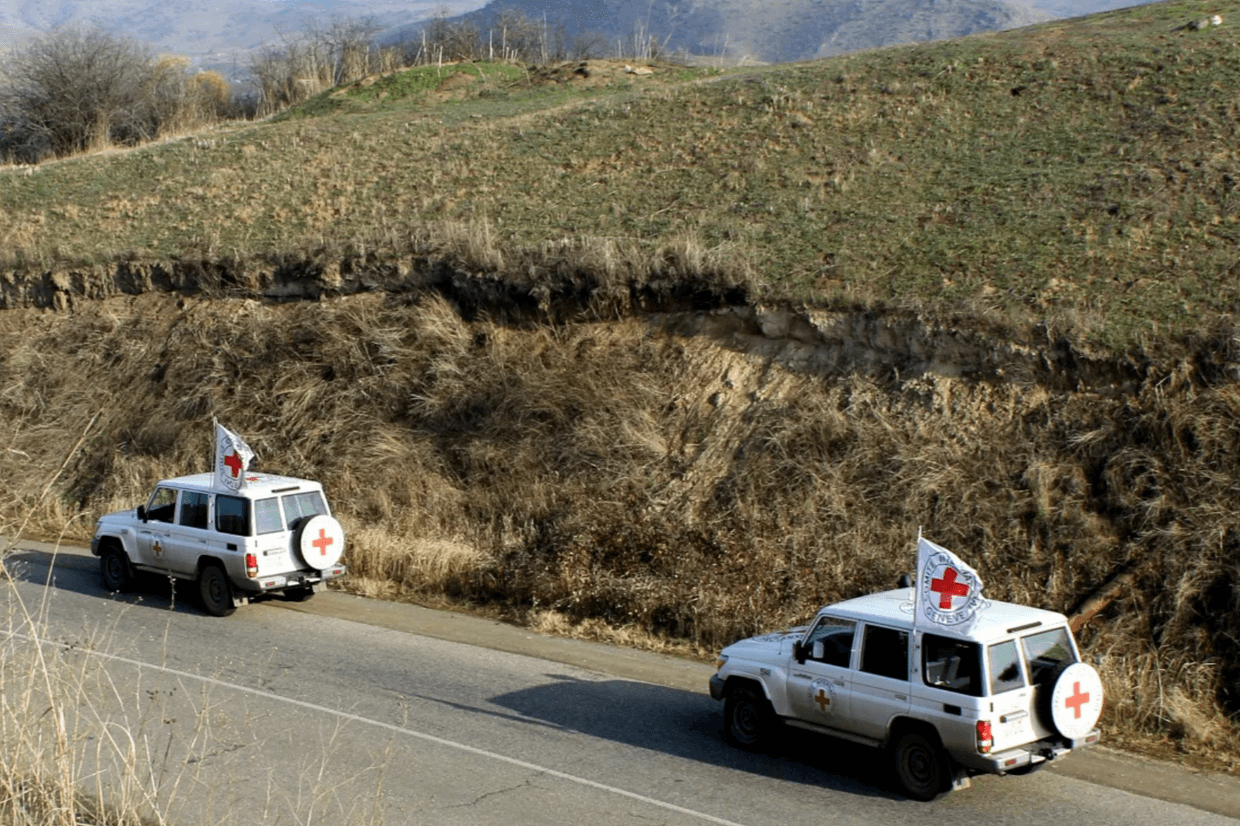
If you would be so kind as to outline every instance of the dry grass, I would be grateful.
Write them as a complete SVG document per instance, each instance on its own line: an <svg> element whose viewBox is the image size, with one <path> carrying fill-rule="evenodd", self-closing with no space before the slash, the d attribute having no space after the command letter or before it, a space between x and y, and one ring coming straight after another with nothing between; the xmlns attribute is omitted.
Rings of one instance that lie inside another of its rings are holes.
<svg viewBox="0 0 1240 826"><path fill-rule="evenodd" d="M439 291L280 305L150 296L95 303L61 316L14 310L1 316L0 407L12 427L0 464L11 485L2 513L33 512L32 529L88 535L92 515L139 501L157 478L206 468L213 414L244 432L263 468L323 479L351 537L351 587L369 595L482 605L542 627L704 654L740 636L804 620L818 605L892 584L912 563L916 528L962 553L983 572L992 596L1069 612L1120 568L1136 570L1135 585L1081 634L1088 653L1106 658L1107 726L1127 742L1171 742L1186 755L1225 757L1236 746L1237 596L1240 577L1229 498L1240 485L1234 465L1240 393L1230 381L1212 382L1186 369L1150 378L1132 394L1108 396L1036 383L994 384L926 373L899 380L851 372L814 374L721 346L706 336L674 336L645 321L496 324L473 297L469 321ZM55 469L71 436L89 435L51 497L26 482L32 468ZM1222 339L1213 353L1224 360L1234 343Z"/></svg>
<svg viewBox="0 0 1240 826"><path fill-rule="evenodd" d="M865 55L690 86L614 90L587 100L514 90L421 112L361 109L346 117L309 117L103 159L61 164L0 182L0 240L18 261L50 266L0 283L6 296L37 288L62 313L0 312L0 516L30 518L32 530L85 537L96 514L139 502L157 478L206 468L213 415L246 435L265 469L322 478L352 538L352 586L366 593L486 605L544 626L706 652L746 634L803 620L820 604L892 584L912 563L916 527L977 565L993 596L1069 612L1117 571L1132 570L1135 584L1083 631L1087 653L1105 657L1108 733L1118 741L1232 765L1240 706L1240 534L1235 525L1239 353L1232 268L1236 120L1211 89L1232 88L1240 67L1221 30L1188 41L1169 24L1202 16L1197 2L1142 7L1026 32ZM782 328L744 315L754 295L737 286L760 273L772 304L808 297L812 306ZM86 432L86 444L46 496L66 446ZM109 268L51 264L117 259ZM262 295L321 300L262 304Z"/></svg>

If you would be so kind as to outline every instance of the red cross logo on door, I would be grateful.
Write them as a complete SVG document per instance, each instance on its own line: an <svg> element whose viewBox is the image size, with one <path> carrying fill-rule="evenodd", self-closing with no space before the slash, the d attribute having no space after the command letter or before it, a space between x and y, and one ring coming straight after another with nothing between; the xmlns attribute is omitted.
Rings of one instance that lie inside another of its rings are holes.
<svg viewBox="0 0 1240 826"><path fill-rule="evenodd" d="M1082 706L1090 702L1091 696L1089 692L1082 692L1080 681L1074 682L1074 689L1073 694L1066 699L1065 704L1066 708L1072 708L1075 713L1075 719L1080 719Z"/></svg>
<svg viewBox="0 0 1240 826"><path fill-rule="evenodd" d="M830 697L823 688L819 688L818 693L813 697L814 701L819 707L821 712L825 712L830 705L831 701Z"/></svg>
<svg viewBox="0 0 1240 826"><path fill-rule="evenodd" d="M325 529L320 528L319 537L311 542L312 546L319 550L322 556L326 556L328 546L334 544L334 539L326 535Z"/></svg>
<svg viewBox="0 0 1240 826"><path fill-rule="evenodd" d="M955 569L948 567L941 578L931 580L931 591L940 594L939 608L943 610L951 610L953 597L966 597L969 593L969 587L965 583L957 581L958 573Z"/></svg>

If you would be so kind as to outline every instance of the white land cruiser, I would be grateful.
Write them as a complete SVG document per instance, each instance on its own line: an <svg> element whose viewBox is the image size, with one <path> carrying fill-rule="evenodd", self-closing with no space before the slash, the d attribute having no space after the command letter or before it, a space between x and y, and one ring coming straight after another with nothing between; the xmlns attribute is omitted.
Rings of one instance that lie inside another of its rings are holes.
<svg viewBox="0 0 1240 826"><path fill-rule="evenodd" d="M822 608L809 626L740 641L723 649L710 684L712 698L724 701L726 737L744 748L766 748L781 723L889 750L899 784L910 797L927 801L952 787L966 786L971 773L1025 774L1075 749L1098 741L1103 688L1095 668L1082 662L1067 620L1062 614L998 601L988 602L968 626L926 629L914 622L914 590L904 588L852 599ZM932 581L957 587L953 577Z"/></svg>
<svg viewBox="0 0 1240 826"><path fill-rule="evenodd" d="M148 571L197 582L204 609L214 616L226 616L254 595L278 591L295 600L307 599L329 580L345 575L347 568L340 562L344 547L344 533L338 521L332 517L320 483L307 480L259 473L246 475L246 484L233 492L220 491L209 472L159 482L145 506L100 517L91 544L92 553L100 557L103 585L112 592L127 588L135 571Z"/></svg>

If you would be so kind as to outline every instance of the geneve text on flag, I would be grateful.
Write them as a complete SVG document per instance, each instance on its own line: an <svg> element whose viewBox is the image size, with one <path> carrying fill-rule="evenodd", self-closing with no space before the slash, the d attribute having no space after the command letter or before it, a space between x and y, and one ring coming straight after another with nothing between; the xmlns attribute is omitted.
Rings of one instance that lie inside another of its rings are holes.
<svg viewBox="0 0 1240 826"><path fill-rule="evenodd" d="M968 627L978 614L990 606L982 597L983 584L977 573L950 551L919 536L915 601L915 625L927 631L948 627L961 629Z"/></svg>
<svg viewBox="0 0 1240 826"><path fill-rule="evenodd" d="M241 437L216 422L216 439L214 483L216 487L232 491L236 491L245 485L245 474L255 454Z"/></svg>

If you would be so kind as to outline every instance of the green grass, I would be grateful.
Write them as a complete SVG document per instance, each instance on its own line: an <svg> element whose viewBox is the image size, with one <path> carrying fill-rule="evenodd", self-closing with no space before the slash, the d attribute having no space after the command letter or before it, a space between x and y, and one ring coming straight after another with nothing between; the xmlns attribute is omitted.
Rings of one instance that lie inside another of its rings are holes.
<svg viewBox="0 0 1240 826"><path fill-rule="evenodd" d="M1240 63L1230 27L1175 32L1174 25L1215 11L1232 20L1240 5L1184 2L1146 6L1025 30L726 75L671 66L643 79L618 72L606 84L581 87L566 75L553 84L513 66L478 64L407 71L321 95L269 123L221 130L205 145L193 138L127 152L48 164L29 177L0 175L0 233L9 266L105 262L124 249L154 259L221 254L297 254L314 249L399 251L400 240L442 222L491 221L499 246L528 247L565 237L624 239L649 253L686 239L762 265L760 276L775 294L821 303L844 301L1003 314L1015 323L1079 326L1096 342L1124 348L1190 332L1236 310L1236 242L1239 237L1237 99ZM456 71L478 77L449 96L434 92Z"/></svg>

